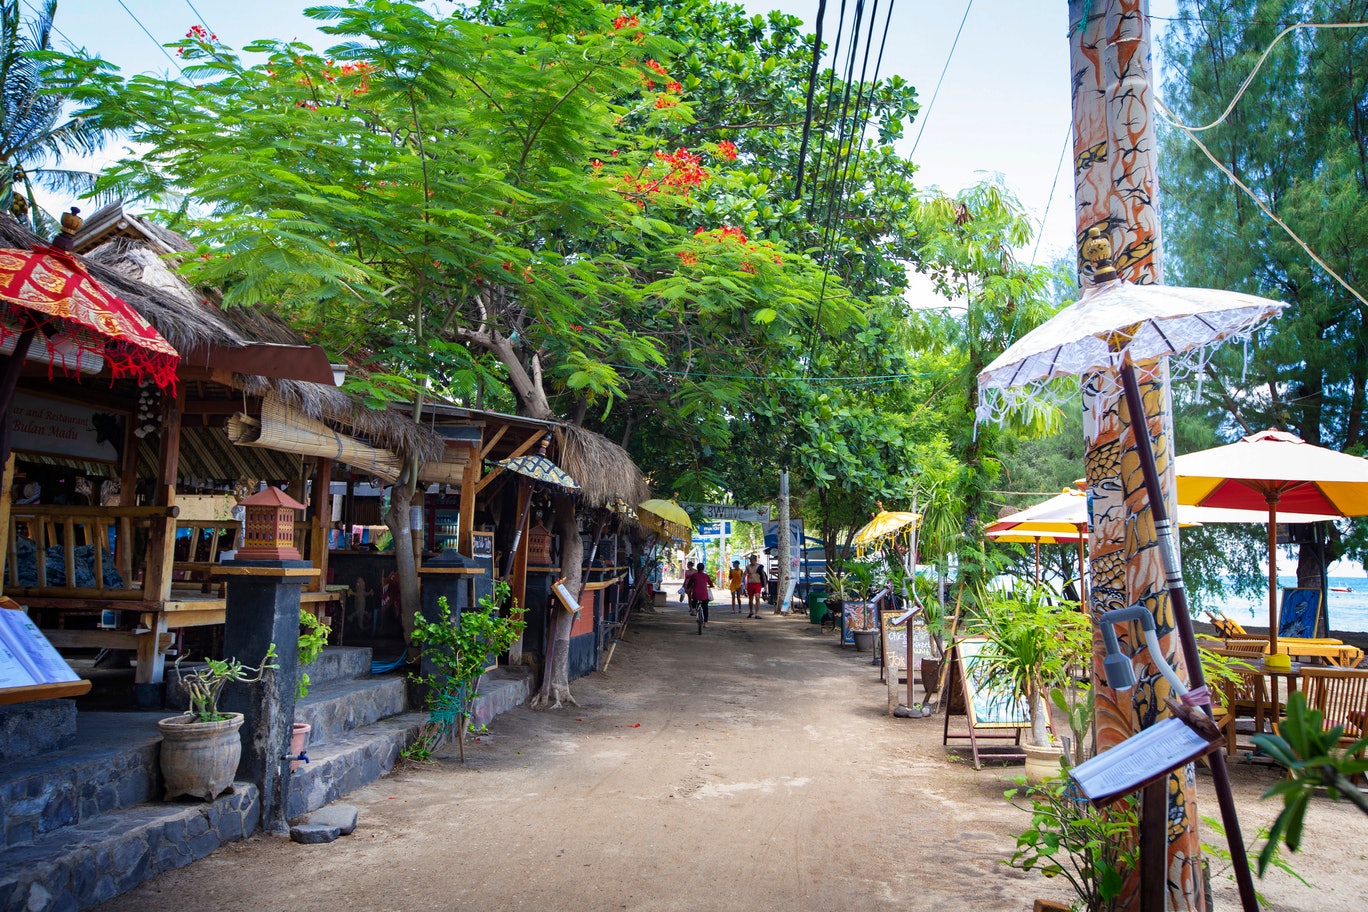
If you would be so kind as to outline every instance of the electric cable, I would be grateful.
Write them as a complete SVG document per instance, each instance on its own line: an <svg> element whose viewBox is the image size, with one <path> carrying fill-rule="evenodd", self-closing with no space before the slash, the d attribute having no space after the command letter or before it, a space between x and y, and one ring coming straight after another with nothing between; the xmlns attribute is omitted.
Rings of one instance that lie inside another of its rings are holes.
<svg viewBox="0 0 1368 912"><path fill-rule="evenodd" d="M1041 242L1044 235L1044 228L1050 211L1064 161L1070 147L1073 135L1073 126L1071 122L1066 131L1066 135L1057 166L1047 203L1041 219L1041 225L1032 254L1030 265L1034 267Z"/></svg>
<svg viewBox="0 0 1368 912"><path fill-rule="evenodd" d="M156 45L161 52L175 67L177 71L184 75L177 61L169 54L164 46L156 38L133 11L128 7L124 0L116 0L119 4L138 26L149 39Z"/></svg>
<svg viewBox="0 0 1368 912"><path fill-rule="evenodd" d="M813 47L812 62L810 67L805 107L805 114L796 174L794 198L801 201L805 163L810 138L814 100L822 53L822 39L823 25L826 7L826 0L819 0Z"/></svg>
<svg viewBox="0 0 1368 912"><path fill-rule="evenodd" d="M949 66L955 53L959 39L973 5L973 0L969 0L960 24L930 101L925 112L909 156L914 155L935 104L940 89Z"/></svg>

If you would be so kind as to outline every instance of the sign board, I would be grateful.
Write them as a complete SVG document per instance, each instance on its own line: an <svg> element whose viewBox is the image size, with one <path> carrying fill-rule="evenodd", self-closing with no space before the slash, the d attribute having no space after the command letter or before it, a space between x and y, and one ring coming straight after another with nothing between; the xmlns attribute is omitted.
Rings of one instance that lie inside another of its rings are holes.
<svg viewBox="0 0 1368 912"><path fill-rule="evenodd" d="M0 688L23 687L81 680L50 643L42 632L22 611L0 608Z"/></svg>
<svg viewBox="0 0 1368 912"><path fill-rule="evenodd" d="M873 603L863 600L849 600L844 603L843 614L842 641L843 645L854 645L854 634L855 630L871 630L876 629L877 608Z"/></svg>
<svg viewBox="0 0 1368 912"><path fill-rule="evenodd" d="M127 418L125 413L93 408L64 400L19 393L15 395L10 417L12 450L70 457L97 462L116 463L120 461Z"/></svg>
<svg viewBox="0 0 1368 912"><path fill-rule="evenodd" d="M710 521L699 524L694 531L694 538L719 538L725 535L731 535L731 521Z"/></svg>
<svg viewBox="0 0 1368 912"><path fill-rule="evenodd" d="M686 502L680 504L692 515L700 515L709 520L731 520L753 522L764 522L769 520L771 508L767 505L746 507L736 505Z"/></svg>
<svg viewBox="0 0 1368 912"><path fill-rule="evenodd" d="M945 722L943 743L948 745L951 739L966 739L970 740L975 770L981 768L979 740L1011 740L1014 746L1020 744L1021 731L1032 727L1025 702L1011 694L1009 690L990 681L981 653L988 640L983 637L968 637L955 642L948 657L950 662L945 691ZM967 716L968 733L950 733L950 718L957 715Z"/></svg>

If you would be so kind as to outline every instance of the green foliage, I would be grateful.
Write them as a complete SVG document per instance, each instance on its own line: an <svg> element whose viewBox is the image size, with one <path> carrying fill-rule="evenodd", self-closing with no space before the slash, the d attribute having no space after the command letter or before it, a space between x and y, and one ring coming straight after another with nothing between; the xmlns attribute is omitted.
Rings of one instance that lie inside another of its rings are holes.
<svg viewBox="0 0 1368 912"><path fill-rule="evenodd" d="M1085 662L1091 650L1091 625L1076 603L1065 601L1052 604L1052 595L1041 587L1018 584L1010 594L992 593L968 626L972 632L986 637L987 641L980 655L981 666L992 681L1026 702L1032 719L1032 743L1045 747L1048 743L1045 699L1051 688L1066 684L1070 669Z"/></svg>
<svg viewBox="0 0 1368 912"><path fill-rule="evenodd" d="M218 710L218 701L224 687L229 683L254 683L261 680L265 673L280 667L271 661L276 655L274 643L270 645L262 661L257 667L247 666L235 658L223 660L219 659L207 659L204 668L194 672L182 673L181 666L183 655L176 660L175 667L177 678L187 690L190 700L189 714L197 722L213 722L225 720L227 716Z"/></svg>
<svg viewBox="0 0 1368 912"><path fill-rule="evenodd" d="M1072 766L1084 762L1086 751L1086 743L1095 715L1095 692L1090 684L1064 686L1055 686L1050 689L1050 698L1053 703L1067 718L1071 734L1070 744L1072 755L1069 759Z"/></svg>
<svg viewBox="0 0 1368 912"><path fill-rule="evenodd" d="M35 186L74 197L90 193L96 175L60 168L63 156L90 154L100 148L106 136L100 128L80 118L65 118L67 99L56 87L62 81L56 77L45 53L50 50L57 0L38 3L19 0L0 0L0 119L0 211L13 213L21 222L30 221L36 232L48 235L57 228L56 219L39 208L34 192ZM80 55L70 58L73 72L89 71L93 63ZM20 15L27 10L34 15L25 21Z"/></svg>
<svg viewBox="0 0 1368 912"><path fill-rule="evenodd" d="M310 690L310 677L304 669L316 661L322 655L332 628L313 614L301 608L299 618L301 630L298 641L298 652L299 674L296 693L296 700L303 700Z"/></svg>
<svg viewBox="0 0 1368 912"><path fill-rule="evenodd" d="M1343 725L1323 729L1324 716L1319 710L1309 710L1304 693L1294 692L1288 698L1285 717L1279 725L1279 734L1255 734L1252 742L1288 772L1288 776L1271 787L1263 797L1281 796L1284 805L1269 831L1268 840L1258 858L1258 870L1261 876L1276 856L1280 839L1293 853L1299 850L1305 817L1312 798L1322 789L1334 801L1344 797L1368 815L1368 798L1351 780L1368 772L1368 759L1361 755L1368 749L1368 737L1361 738L1345 747L1339 747L1344 731Z"/></svg>
<svg viewBox="0 0 1368 912"><path fill-rule="evenodd" d="M495 581L493 592L481 599L478 607L462 611L457 622L452 624L449 605L445 597L438 599L439 615L438 620L428 620L420 615L415 620L414 641L422 646L424 658L437 669L431 674L411 673L409 678L426 689L429 718L415 742L405 750L404 756L413 759L427 759L455 733L464 763L464 740L481 678L494 657L508 649L525 628L524 609L513 603L506 614L501 614L499 606L509 599L511 589L505 581Z"/></svg>
<svg viewBox="0 0 1368 912"><path fill-rule="evenodd" d="M1017 836L1017 848L1007 864L1024 871L1037 871L1048 878L1063 877L1073 888L1080 902L1077 907L1091 912L1115 912L1127 871L1134 870L1140 855L1134 836L1138 823L1138 798L1131 795L1101 810L1076 791L1066 775L1034 786L1018 778L1018 786L1004 794L1016 806L1031 813L1031 827Z"/></svg>

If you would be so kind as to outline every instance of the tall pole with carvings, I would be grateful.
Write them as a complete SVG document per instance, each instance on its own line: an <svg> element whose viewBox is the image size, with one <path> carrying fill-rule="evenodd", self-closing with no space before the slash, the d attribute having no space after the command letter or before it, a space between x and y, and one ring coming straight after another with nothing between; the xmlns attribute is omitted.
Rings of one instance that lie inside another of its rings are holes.
<svg viewBox="0 0 1368 912"><path fill-rule="evenodd" d="M1073 106L1076 219L1079 247L1094 226L1110 239L1120 277L1138 284L1162 281L1154 128L1149 106L1151 96L1148 0L1069 0L1069 13ZM1167 361L1138 365L1146 414L1132 417L1124 405L1119 374L1111 371L1089 373L1082 378L1087 485L1092 525L1090 610L1094 613L1142 603L1153 614L1165 657L1183 676L1182 661L1154 527L1135 449L1134 422L1143 420L1152 441L1162 486L1171 501L1175 489L1172 442L1172 415ZM1130 873L1122 909L1202 910L1204 905L1192 768L1184 768L1145 792L1143 815L1151 825L1140 828L1160 840L1145 853L1150 862L1162 857L1162 877ZM1103 648L1098 634L1094 642L1097 748L1104 751L1160 718L1168 688L1138 637L1125 646L1132 656L1137 684L1134 692L1119 694L1101 685Z"/></svg>

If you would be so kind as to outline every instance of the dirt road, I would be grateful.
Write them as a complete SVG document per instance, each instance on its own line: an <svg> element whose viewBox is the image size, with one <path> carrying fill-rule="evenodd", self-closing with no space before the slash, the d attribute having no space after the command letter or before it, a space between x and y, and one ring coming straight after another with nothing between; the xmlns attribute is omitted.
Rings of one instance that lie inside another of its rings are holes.
<svg viewBox="0 0 1368 912"><path fill-rule="evenodd" d="M867 655L840 648L805 619L728 615L725 603L701 637L682 608L673 604L661 613L637 616L607 671L573 683L580 707L542 712L520 709L495 719L491 734L468 748L465 767L450 758L402 769L348 799L362 811L358 831L332 845L306 846L260 836L149 883L102 908L112 911L166 908L268 912L395 910L725 910L1028 910L1034 897L1068 898L1067 886L1002 865L1027 817L1001 798L1017 768L975 770L941 746L942 718L898 720L884 715L885 691ZM1312 808L1305 845L1294 866L1315 885L1309 890L1279 872L1259 883L1273 910L1362 910L1368 891L1368 818L1348 806L1323 803ZM1247 832L1273 818L1277 807L1257 800L1275 774L1241 763L1233 769ZM1232 884L1217 883L1217 909L1238 909ZM1208 776L1199 779L1204 813L1216 814Z"/></svg>

